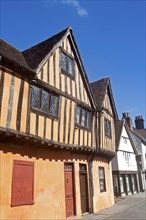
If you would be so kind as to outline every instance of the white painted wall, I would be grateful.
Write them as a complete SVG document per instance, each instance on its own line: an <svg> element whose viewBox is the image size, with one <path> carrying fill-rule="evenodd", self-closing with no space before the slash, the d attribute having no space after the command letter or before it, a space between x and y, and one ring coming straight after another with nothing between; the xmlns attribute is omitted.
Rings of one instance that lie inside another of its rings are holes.
<svg viewBox="0 0 146 220"><path fill-rule="evenodd" d="M125 126L123 126L119 143L119 147L117 153L117 154L113 160L112 161L112 166L114 172L114 170L125 171L137 171L137 168L136 157L131 143L129 137L125 128Z"/></svg>

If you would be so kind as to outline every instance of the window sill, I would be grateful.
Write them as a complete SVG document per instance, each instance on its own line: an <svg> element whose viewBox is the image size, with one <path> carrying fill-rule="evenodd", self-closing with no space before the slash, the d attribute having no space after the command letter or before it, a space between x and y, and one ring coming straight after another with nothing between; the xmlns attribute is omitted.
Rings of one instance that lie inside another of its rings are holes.
<svg viewBox="0 0 146 220"><path fill-rule="evenodd" d="M61 70L61 74L67 75L68 77L75 81L75 76L70 74L64 70Z"/></svg>
<svg viewBox="0 0 146 220"><path fill-rule="evenodd" d="M105 137L109 139L112 139L112 136L106 135L105 133Z"/></svg>
<svg viewBox="0 0 146 220"><path fill-rule="evenodd" d="M75 128L79 128L90 132L93 130L90 128L88 128L78 124L75 124Z"/></svg>
<svg viewBox="0 0 146 220"><path fill-rule="evenodd" d="M53 120L57 120L60 118L57 116L55 116L48 113L48 114L42 111L32 108L30 108L30 111L39 115L44 116L48 118L55 119Z"/></svg>
<svg viewBox="0 0 146 220"><path fill-rule="evenodd" d="M34 204L33 200L32 202L28 202L22 203L24 202L20 203L13 203L15 202L11 203L11 207L22 206L30 205L34 205Z"/></svg>

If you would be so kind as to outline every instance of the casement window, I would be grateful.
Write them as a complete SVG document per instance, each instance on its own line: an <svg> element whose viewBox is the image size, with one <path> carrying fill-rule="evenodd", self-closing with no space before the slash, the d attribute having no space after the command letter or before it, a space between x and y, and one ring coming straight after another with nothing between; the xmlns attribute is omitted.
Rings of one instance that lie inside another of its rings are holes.
<svg viewBox="0 0 146 220"><path fill-rule="evenodd" d="M58 115L59 98L59 96L49 91L47 91L35 86L33 86L31 92L31 108L39 111L43 113L49 114L55 117L59 116Z"/></svg>
<svg viewBox="0 0 146 220"><path fill-rule="evenodd" d="M99 182L100 192L105 192L106 190L105 177L104 167L99 167Z"/></svg>
<svg viewBox="0 0 146 220"><path fill-rule="evenodd" d="M105 118L104 122L105 134L106 136L111 138L111 122L107 119Z"/></svg>
<svg viewBox="0 0 146 220"><path fill-rule="evenodd" d="M60 63L61 71L66 73L72 76L74 76L74 62L73 58L72 58L62 51L61 50L61 54Z"/></svg>
<svg viewBox="0 0 146 220"><path fill-rule="evenodd" d="M76 125L90 129L92 128L92 113L89 111L79 106L76 106Z"/></svg>
<svg viewBox="0 0 146 220"><path fill-rule="evenodd" d="M32 162L22 161L14 160L13 164L12 183L11 206L29 205L34 204L34 167L34 163Z"/></svg>

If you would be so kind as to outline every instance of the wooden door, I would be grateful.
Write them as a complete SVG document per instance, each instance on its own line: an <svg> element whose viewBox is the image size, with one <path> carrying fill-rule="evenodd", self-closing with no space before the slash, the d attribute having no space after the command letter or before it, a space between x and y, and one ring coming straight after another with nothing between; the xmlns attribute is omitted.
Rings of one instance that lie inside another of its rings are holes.
<svg viewBox="0 0 146 220"><path fill-rule="evenodd" d="M81 165L80 163L80 189L81 203L81 207L82 213L88 212L89 211L88 202L88 189L87 180L87 176L86 165Z"/></svg>
<svg viewBox="0 0 146 220"><path fill-rule="evenodd" d="M64 174L65 178L65 191L66 207L66 216L68 217L74 215L74 190L73 175L73 165L71 164L65 164L65 176Z"/></svg>

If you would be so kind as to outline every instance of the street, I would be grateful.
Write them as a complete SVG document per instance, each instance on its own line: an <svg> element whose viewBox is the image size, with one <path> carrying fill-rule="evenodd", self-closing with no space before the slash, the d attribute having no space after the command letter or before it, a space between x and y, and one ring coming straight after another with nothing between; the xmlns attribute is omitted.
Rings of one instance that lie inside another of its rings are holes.
<svg viewBox="0 0 146 220"><path fill-rule="evenodd" d="M140 193L133 195L120 198L116 199L116 201L115 205L111 207L94 214L91 214L83 216L82 219L91 220L104 220L102 219L111 220L145 220L146 218L146 192L142 193Z"/></svg>

